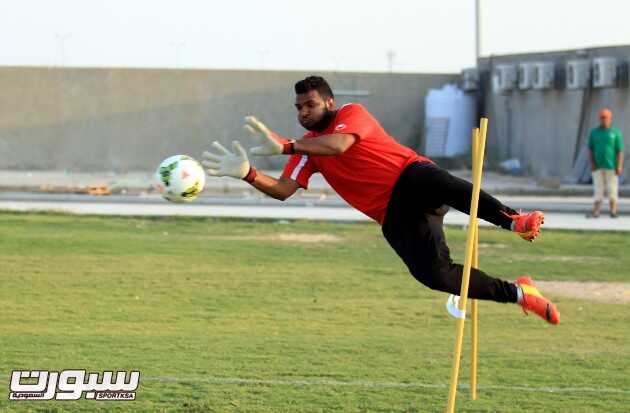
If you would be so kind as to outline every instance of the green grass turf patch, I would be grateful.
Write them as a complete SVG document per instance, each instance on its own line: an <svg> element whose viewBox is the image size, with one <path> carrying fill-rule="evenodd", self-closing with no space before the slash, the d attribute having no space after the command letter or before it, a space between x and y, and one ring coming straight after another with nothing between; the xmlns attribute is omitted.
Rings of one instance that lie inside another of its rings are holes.
<svg viewBox="0 0 630 413"><path fill-rule="evenodd" d="M445 409L454 342L455 322L444 310L445 294L431 291L414 280L383 238L377 225L366 223L350 224L173 218L122 218L44 214L0 213L0 385L6 392L0 401L1 412L119 412L136 411L169 412L436 412ZM471 402L464 387L458 395L458 411L473 412L624 412L630 405L630 306L553 297L562 314L562 325L553 328L534 316L525 317L515 305L480 302L479 401ZM625 281L630 280L630 237L625 233L546 231L532 244L504 230L480 229L480 259L482 270L509 280L526 273L540 280ZM132 402L11 402L7 400L11 369L70 369L103 370L141 370L137 400ZM446 230L453 257L461 261L467 232L455 226ZM461 383L468 383L468 350L464 348ZM307 242L309 235L323 237L317 242Z"/></svg>

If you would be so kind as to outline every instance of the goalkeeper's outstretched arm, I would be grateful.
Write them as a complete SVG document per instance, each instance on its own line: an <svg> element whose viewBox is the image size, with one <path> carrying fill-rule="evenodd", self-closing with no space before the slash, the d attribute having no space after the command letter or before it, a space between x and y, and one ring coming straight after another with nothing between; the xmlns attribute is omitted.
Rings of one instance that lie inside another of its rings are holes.
<svg viewBox="0 0 630 413"><path fill-rule="evenodd" d="M270 130L269 128L256 118L252 116L245 117L246 124L245 129L260 139L261 145L250 149L251 154L257 156L267 156L284 154L288 155L296 153L319 156L330 156L339 155L343 153L355 143L356 138L353 134L335 133L312 138L297 140L284 138Z"/></svg>
<svg viewBox="0 0 630 413"><path fill-rule="evenodd" d="M260 191L274 198L282 201L293 195L299 187L298 183L292 179L281 177L279 180L259 172L251 165L245 151L238 141L233 141L232 146L233 150L231 152L218 142L211 143L215 152L207 151L203 153L204 159L202 163L206 168L207 173L212 176L227 176L246 181Z"/></svg>
<svg viewBox="0 0 630 413"><path fill-rule="evenodd" d="M258 171L255 177L250 183L253 187L269 196L278 200L284 201L295 193L299 187L298 183L291 179L282 177L277 179L259 172Z"/></svg>

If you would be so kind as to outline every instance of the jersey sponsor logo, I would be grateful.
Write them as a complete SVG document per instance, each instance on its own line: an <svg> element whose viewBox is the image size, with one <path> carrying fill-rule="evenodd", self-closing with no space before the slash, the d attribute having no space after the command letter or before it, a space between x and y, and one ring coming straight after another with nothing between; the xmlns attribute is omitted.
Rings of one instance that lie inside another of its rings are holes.
<svg viewBox="0 0 630 413"><path fill-rule="evenodd" d="M347 125L343 123L339 124L333 129L336 130L341 130L345 129Z"/></svg>

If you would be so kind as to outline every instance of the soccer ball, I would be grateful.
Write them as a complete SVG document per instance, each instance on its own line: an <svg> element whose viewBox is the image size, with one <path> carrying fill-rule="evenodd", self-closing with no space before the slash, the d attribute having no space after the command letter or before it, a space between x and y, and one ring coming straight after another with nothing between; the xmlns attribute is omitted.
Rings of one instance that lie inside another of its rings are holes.
<svg viewBox="0 0 630 413"><path fill-rule="evenodd" d="M205 183L205 174L201 165L194 159L185 155L174 155L166 159L160 164L155 173L155 189L168 201L179 203L189 202L195 199L199 193L203 190Z"/></svg>

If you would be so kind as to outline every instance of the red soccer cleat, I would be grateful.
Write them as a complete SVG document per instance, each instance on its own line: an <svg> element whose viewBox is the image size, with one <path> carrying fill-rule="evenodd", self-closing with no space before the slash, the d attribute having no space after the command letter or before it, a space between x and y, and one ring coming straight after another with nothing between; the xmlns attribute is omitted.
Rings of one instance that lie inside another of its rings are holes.
<svg viewBox="0 0 630 413"><path fill-rule="evenodd" d="M544 222L544 214L540 211L535 211L525 214L520 214L508 215L513 221L512 230L518 233L518 234L522 239L532 242L540 233L540 227Z"/></svg>
<svg viewBox="0 0 630 413"><path fill-rule="evenodd" d="M522 301L519 303L522 307L526 315L528 311L532 311L551 324L559 324L560 320L560 315L553 303L544 297L542 295L535 286L531 278L527 276L518 277L515 283L522 289L523 295Z"/></svg>

